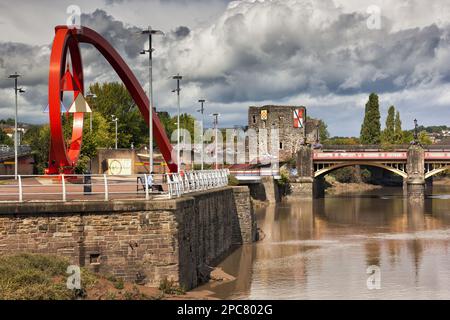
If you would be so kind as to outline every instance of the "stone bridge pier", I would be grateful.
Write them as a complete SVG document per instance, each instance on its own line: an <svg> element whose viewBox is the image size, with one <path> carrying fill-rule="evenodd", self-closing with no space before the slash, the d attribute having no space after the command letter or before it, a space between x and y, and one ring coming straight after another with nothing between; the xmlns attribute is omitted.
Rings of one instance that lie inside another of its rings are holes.
<svg viewBox="0 0 450 320"><path fill-rule="evenodd" d="M407 174L406 183L406 187L404 190L408 198L415 199L424 199L425 195L425 153L423 147L419 145L412 145L408 148L407 155L407 163L406 170Z"/></svg>
<svg viewBox="0 0 450 320"><path fill-rule="evenodd" d="M314 150L309 146L302 146L297 153L297 159L296 163L297 171L297 176L291 178L290 184L291 186L291 193L289 197L293 199L309 199L324 196L324 175L319 172L315 172L314 159ZM415 199L424 199L427 185L426 181L425 164L425 150L420 144L413 144L408 147L406 163L403 173L404 175L404 191L408 198ZM342 160L338 167L346 167L346 162ZM379 166L379 162L373 161L375 167ZM352 161L348 161L348 166L355 163ZM365 161L363 165L370 165L370 162Z"/></svg>
<svg viewBox="0 0 450 320"><path fill-rule="evenodd" d="M301 146L297 154L296 166L297 170L297 176L291 179L290 183L291 191L290 196L289 194L288 199L308 199L322 197L324 194L324 178L322 177L315 178L314 173L313 150L310 146Z"/></svg>

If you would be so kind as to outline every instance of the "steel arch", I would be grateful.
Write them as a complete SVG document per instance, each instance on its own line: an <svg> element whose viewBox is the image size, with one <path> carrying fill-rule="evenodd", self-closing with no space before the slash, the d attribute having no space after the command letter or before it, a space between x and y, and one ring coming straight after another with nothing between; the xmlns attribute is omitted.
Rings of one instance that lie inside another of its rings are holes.
<svg viewBox="0 0 450 320"><path fill-rule="evenodd" d="M84 94L83 74L81 56L78 43L87 43L93 45L104 57L110 64L123 82L148 125L149 113L149 100L134 74L116 50L99 34L90 28L84 27L76 29L58 25L55 29L55 37L53 42L50 60L49 81L49 111L51 140L49 156L49 166L48 173L52 174L59 173L72 173L80 155L82 140L84 117L83 113L74 113L72 136L69 148L66 147L62 128L60 102L62 98L63 92L61 85L61 81L65 68L67 52L69 52L72 60L73 77L80 89L80 93ZM153 133L157 144L171 172L177 172L177 166L172 157L172 146L156 113L153 113Z"/></svg>
<svg viewBox="0 0 450 320"><path fill-rule="evenodd" d="M334 170L345 167L352 166L360 165L381 168L394 173L404 178L407 178L407 173L398 169L393 168L383 164L382 163L366 161L350 161L352 162L348 162L334 163L330 165L331 166L319 170L314 173L315 178L326 174Z"/></svg>

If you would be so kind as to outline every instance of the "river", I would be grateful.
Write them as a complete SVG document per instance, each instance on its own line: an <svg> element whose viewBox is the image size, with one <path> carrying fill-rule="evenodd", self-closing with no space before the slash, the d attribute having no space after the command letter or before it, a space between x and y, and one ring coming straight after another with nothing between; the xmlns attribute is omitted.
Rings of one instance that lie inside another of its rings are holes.
<svg viewBox="0 0 450 320"><path fill-rule="evenodd" d="M264 240L238 248L219 265L227 273L237 278L233 281L208 283L197 290L210 290L215 298L227 299L450 299L450 187L434 186L432 196L421 202L414 202L402 197L402 188L384 188L368 192L337 195L314 200L279 204L256 210L258 226L265 234Z"/></svg>

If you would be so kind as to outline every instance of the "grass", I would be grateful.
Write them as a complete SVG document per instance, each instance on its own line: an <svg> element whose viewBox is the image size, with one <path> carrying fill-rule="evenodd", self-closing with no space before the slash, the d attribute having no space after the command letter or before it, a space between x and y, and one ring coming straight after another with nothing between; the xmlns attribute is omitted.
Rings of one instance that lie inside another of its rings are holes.
<svg viewBox="0 0 450 320"><path fill-rule="evenodd" d="M68 260L60 256L22 253L21 254L0 256L0 300L64 300L85 299L130 300L155 300L164 299L166 295L180 295L185 294L185 290L175 284L175 282L164 279L160 284L159 290L155 288L148 288L124 281L111 275L103 275L94 273L81 267L81 289L71 290L67 288L67 280L70 275L65 272L70 264Z"/></svg>
<svg viewBox="0 0 450 320"><path fill-rule="evenodd" d="M163 294L176 295L184 295L186 291L185 292L184 288L177 286L173 280L169 280L166 278L165 278L160 282L159 289Z"/></svg>
<svg viewBox="0 0 450 320"><path fill-rule="evenodd" d="M80 290L68 290L66 283L68 274L66 272L69 262L63 258L54 256L30 254L19 254L17 255L6 255L0 257L0 300L62 300L82 298L85 294L85 288L95 283L95 276L86 270L81 270L81 282L85 287Z"/></svg>

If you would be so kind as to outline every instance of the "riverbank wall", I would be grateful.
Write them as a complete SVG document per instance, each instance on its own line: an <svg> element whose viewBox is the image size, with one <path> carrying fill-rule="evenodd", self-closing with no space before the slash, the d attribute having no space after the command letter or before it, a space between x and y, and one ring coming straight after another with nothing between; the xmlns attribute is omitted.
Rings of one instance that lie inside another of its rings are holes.
<svg viewBox="0 0 450 320"><path fill-rule="evenodd" d="M256 237L256 224L248 187L226 187L224 188L195 193L175 199L147 201L142 200L99 202L95 201L73 202L53 202L5 203L0 206L0 255L23 252L47 254L54 254L66 257L75 265L86 267L96 272L113 275L122 279L156 287L165 277L188 290L198 286L204 277L204 270L213 265L230 252L234 246L254 242Z"/></svg>

